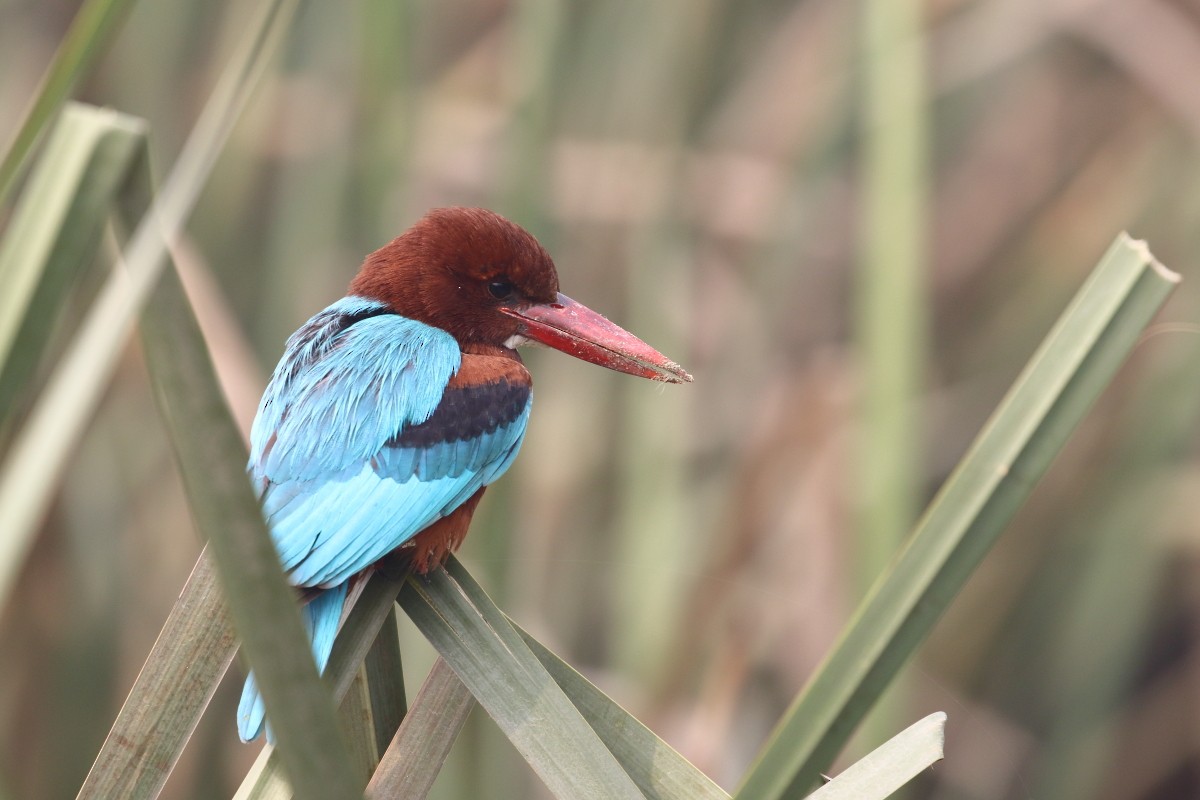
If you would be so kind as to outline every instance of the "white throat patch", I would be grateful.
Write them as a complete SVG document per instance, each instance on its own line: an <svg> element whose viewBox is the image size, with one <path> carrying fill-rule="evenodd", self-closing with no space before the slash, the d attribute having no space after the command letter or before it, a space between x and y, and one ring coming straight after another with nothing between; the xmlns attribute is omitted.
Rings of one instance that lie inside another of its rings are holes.
<svg viewBox="0 0 1200 800"><path fill-rule="evenodd" d="M503 342L503 346L509 349L515 349L529 342L529 340L525 337L520 335L514 334Z"/></svg>

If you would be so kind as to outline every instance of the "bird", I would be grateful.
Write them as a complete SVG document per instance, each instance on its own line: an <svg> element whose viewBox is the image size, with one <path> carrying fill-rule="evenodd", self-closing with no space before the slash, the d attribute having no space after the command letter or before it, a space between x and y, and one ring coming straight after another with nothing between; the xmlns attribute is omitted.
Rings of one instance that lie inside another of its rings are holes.
<svg viewBox="0 0 1200 800"><path fill-rule="evenodd" d="M529 343L548 346L590 363L668 384L691 382L691 375L640 339L560 292L557 271L551 256L528 231L496 213L482 208L450 207L430 210L402 234L366 257L344 296L310 318L290 336L260 402L251 429L248 470L282 567L304 602L303 616L318 671L324 672L352 585L389 554L406 554L412 570L421 575L441 564L462 542L483 492L511 466L524 438L532 401L532 379L516 349ZM239 738L252 742L268 728L263 701L252 672L247 676L237 714Z"/></svg>

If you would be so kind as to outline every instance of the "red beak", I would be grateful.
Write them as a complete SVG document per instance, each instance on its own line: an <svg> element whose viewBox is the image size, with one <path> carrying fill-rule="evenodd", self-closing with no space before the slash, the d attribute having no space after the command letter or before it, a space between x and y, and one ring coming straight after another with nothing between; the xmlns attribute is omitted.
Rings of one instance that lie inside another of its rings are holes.
<svg viewBox="0 0 1200 800"><path fill-rule="evenodd" d="M678 365L639 339L592 310L560 293L556 302L519 308L501 308L503 312L521 321L520 335L589 362L628 374L671 383L692 382L692 377Z"/></svg>

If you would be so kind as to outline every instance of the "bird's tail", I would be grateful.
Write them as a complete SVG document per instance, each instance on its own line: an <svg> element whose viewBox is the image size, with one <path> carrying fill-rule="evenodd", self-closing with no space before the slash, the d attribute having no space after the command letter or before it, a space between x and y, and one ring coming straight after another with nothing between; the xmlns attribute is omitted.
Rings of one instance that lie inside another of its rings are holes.
<svg viewBox="0 0 1200 800"><path fill-rule="evenodd" d="M323 672L330 656L347 595L349 582L343 582L316 595L303 609L303 618L312 646L315 661L319 672ZM265 724L265 707L252 672L246 679L238 709L238 731L242 741L249 742L261 735L266 727L268 742L273 739L269 726Z"/></svg>

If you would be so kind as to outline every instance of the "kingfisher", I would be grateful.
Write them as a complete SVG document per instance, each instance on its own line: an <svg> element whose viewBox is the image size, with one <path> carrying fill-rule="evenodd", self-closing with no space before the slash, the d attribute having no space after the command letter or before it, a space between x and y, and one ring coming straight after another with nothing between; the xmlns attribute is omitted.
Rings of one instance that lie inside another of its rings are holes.
<svg viewBox="0 0 1200 800"><path fill-rule="evenodd" d="M432 210L401 235L366 258L344 297L313 316L290 337L262 398L252 425L248 469L283 568L305 602L303 615L318 670L324 672L352 585L393 551L406 552L412 569L422 575L441 563L462 543L482 493L512 465L524 437L532 401L532 380L516 349L525 344L543 344L600 366L654 380L680 384L693 380L680 366L606 318L560 293L556 268L548 252L525 229L486 209L455 207ZM265 728L265 708L251 673L246 681L238 711L238 733L244 742L257 738Z"/></svg>

